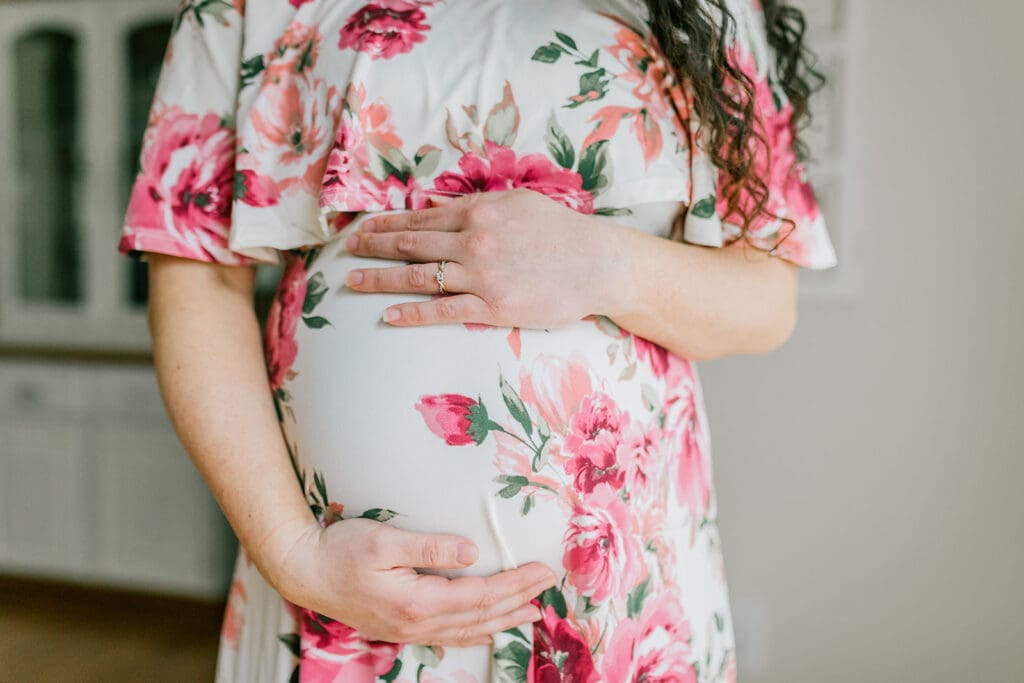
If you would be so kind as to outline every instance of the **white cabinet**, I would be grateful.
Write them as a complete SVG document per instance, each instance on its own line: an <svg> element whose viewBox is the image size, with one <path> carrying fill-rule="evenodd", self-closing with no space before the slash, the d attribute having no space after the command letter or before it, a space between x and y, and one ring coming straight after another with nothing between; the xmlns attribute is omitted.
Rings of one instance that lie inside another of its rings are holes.
<svg viewBox="0 0 1024 683"><path fill-rule="evenodd" d="M166 418L152 370L146 367L9 361L0 363L0 572L24 573L202 597L224 597L237 547L234 535Z"/></svg>

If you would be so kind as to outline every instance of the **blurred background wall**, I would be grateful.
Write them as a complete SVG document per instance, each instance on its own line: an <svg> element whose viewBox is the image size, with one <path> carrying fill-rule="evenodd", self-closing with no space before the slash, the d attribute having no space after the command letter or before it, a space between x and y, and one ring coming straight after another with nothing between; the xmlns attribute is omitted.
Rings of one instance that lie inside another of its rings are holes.
<svg viewBox="0 0 1024 683"><path fill-rule="evenodd" d="M840 257L839 269L802 275L800 322L792 340L770 356L725 359L700 365L713 438L719 514L738 639L739 679L745 683L884 681L1024 681L1024 589L1024 503L1018 493L1024 472L1021 342L1024 338L1021 212L1024 152L1021 37L1024 33L1024 6L1014 1L802 0L832 86L818 98L812 171ZM144 319L145 272L114 253L123 205L174 2L167 0L28 1L0 2L0 90L6 94L0 112L0 338L0 576L43 578L217 603L226 589L235 541L166 422L149 365ZM0 596L0 631L9 605L11 596Z"/></svg>
<svg viewBox="0 0 1024 683"><path fill-rule="evenodd" d="M1024 681L1024 497L1024 361L1024 267L1024 122L1024 4L1009 1L859 0L853 8L841 124L843 196L833 221L850 239L839 259L858 271L854 287L802 304L797 332L784 347L768 357L731 358L701 367L711 424L726 566L738 629L739 679L759 683L806 681ZM807 292L820 288L816 273L803 273Z"/></svg>

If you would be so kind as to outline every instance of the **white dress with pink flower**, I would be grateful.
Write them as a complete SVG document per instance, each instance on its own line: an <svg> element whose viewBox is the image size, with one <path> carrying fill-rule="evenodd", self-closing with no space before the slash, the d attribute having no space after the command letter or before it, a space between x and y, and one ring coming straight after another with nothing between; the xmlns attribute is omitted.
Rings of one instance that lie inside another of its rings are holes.
<svg viewBox="0 0 1024 683"><path fill-rule="evenodd" d="M223 624L217 681L476 681L725 681L736 677L735 645L719 536L708 424L695 365L597 315L550 331L475 325L389 326L379 318L386 305L428 296L356 292L342 285L348 269L390 264L345 253L342 241L368 215L423 207L426 195L529 188L577 210L662 236L718 248L737 237L717 188L720 175L705 153L688 86L671 79L637 0L379 0L370 3L329 0L256 0L240 1L185 0L169 46L120 243L122 253L160 252L222 264L285 263L265 331L269 386L302 490L321 525L360 516L414 530L461 533L475 539L482 552L474 566L447 574L487 574L538 559L559 572L561 582L536 598L544 620L496 634L496 644L456 649L369 641L347 625L283 600L240 552ZM790 146L788 102L772 88L762 14L751 0L726 2L738 20L732 56L757 82L756 104L772 154L760 157L774 218L755 222L751 240L804 268L829 268L836 260L821 214Z"/></svg>

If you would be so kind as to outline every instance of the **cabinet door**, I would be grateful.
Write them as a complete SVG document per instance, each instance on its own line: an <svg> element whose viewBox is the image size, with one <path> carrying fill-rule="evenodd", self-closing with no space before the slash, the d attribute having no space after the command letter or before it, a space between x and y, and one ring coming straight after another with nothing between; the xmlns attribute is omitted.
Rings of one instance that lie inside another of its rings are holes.
<svg viewBox="0 0 1024 683"><path fill-rule="evenodd" d="M237 546L232 533L218 506L169 425L110 423L94 426L91 440L95 455L96 471L95 498L97 506L95 560L97 572L105 579L123 584L178 593L221 597L229 584L231 566Z"/></svg>
<svg viewBox="0 0 1024 683"><path fill-rule="evenodd" d="M87 562L87 549L92 526L86 493L89 474L81 430L76 421L70 421L56 413L54 419L26 416L16 416L6 413L0 424L0 568L7 571L48 575L75 575Z"/></svg>

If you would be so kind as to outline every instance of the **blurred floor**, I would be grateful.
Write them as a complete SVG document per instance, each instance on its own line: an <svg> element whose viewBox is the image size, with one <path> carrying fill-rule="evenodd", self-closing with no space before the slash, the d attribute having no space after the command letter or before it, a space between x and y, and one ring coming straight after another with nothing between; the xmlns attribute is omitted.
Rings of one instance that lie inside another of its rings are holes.
<svg viewBox="0 0 1024 683"><path fill-rule="evenodd" d="M0 682L21 683L143 681L148 683L173 682L207 682L213 680L219 632L224 605L166 597L0 576Z"/></svg>

